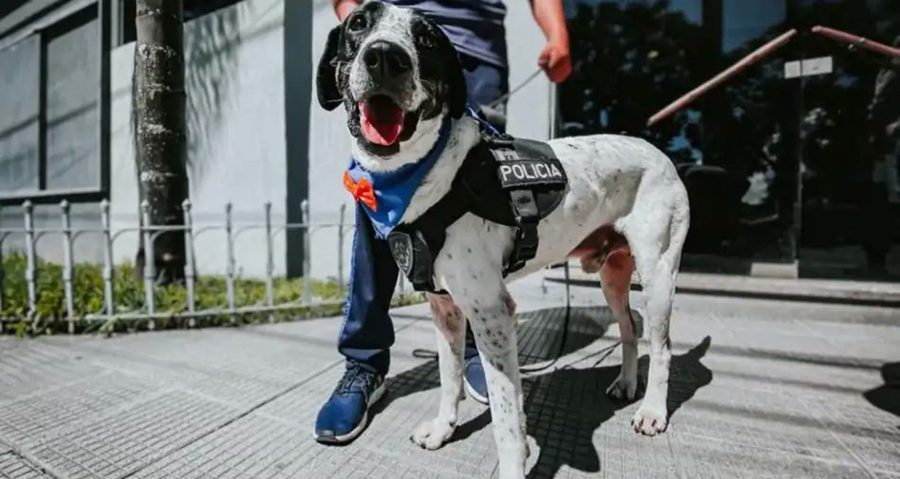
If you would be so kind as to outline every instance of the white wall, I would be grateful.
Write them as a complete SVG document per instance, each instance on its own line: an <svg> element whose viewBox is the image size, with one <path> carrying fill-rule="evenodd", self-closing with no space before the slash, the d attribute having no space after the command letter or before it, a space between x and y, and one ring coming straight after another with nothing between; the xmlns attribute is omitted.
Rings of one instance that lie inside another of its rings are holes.
<svg viewBox="0 0 900 479"><path fill-rule="evenodd" d="M193 21L185 25L186 83L188 102L188 133L191 193L195 224L223 221L225 202L233 203L234 222L262 222L264 202L272 202L272 223L283 224L285 220L286 172L284 101L283 0L247 0ZM138 195L131 132L131 81L133 69L133 43L114 50L112 57L112 101L111 194L114 227L129 227L138 224ZM240 275L257 277L265 272L265 245L262 231L241 234L236 241L236 264ZM211 231L197 236L195 252L200 273L220 273L224 271L226 247L223 232ZM128 234L116 243L115 260L132 260L136 249L136 234ZM275 236L274 251L277 274L283 274L285 250L284 233Z"/></svg>
<svg viewBox="0 0 900 479"><path fill-rule="evenodd" d="M545 43L545 38L535 21L530 8L530 2L518 0L506 0L508 14L506 20L507 39L510 67L510 88L515 88L537 69L538 56ZM510 134L533 139L544 140L548 138L550 119L549 97L550 83L542 73L521 90L511 96L508 107L508 121L507 128Z"/></svg>
<svg viewBox="0 0 900 479"><path fill-rule="evenodd" d="M311 213L314 220L337 222L339 205L346 204L348 221L353 222L353 205L341 184L341 176L349 161L350 143L346 128L346 116L342 108L329 112L323 111L315 101L311 107L310 162L310 197ZM537 59L545 39L534 21L528 1L510 0L506 3L509 11L506 21L510 66L510 87L516 87L537 68ZM542 74L510 98L508 109L508 129L511 134L538 139L546 139L549 125L549 83ZM333 276L336 270L335 241L333 233L324 231L311 237L313 253L312 274L318 277ZM317 62L324 48L328 32L337 24L337 20L327 0L314 0L315 10L313 38L314 58ZM351 242L349 237L344 246L345 264L349 264Z"/></svg>
<svg viewBox="0 0 900 479"><path fill-rule="evenodd" d="M314 221L327 222L338 222L340 204L347 204L347 221L352 223L354 208L341 183L342 172L347 166L350 156L350 142L346 127L346 115L342 107L328 113L320 107L315 100L311 106L309 162L309 196L311 216ZM324 230L311 236L311 249L313 253L311 268L313 277L325 277L334 276L337 269L337 244L332 230ZM315 69L325 45L328 33L338 22L328 0L314 0L313 37L313 56ZM352 231L348 233L344 248L345 265L349 265ZM349 266L345 270L345 275L349 273Z"/></svg>
<svg viewBox="0 0 900 479"><path fill-rule="evenodd" d="M235 221L261 221L264 201L273 203L273 224L284 223L286 188L285 116L284 107L284 0L247 0L186 24L187 80L191 192L195 223L221 222L225 202L233 202ZM343 109L325 113L314 100L310 110L309 197L313 222L337 222L340 205L347 204L347 222L353 224L353 206L340 182L349 158L350 146ZM133 63L133 43L115 49L112 54L111 171L112 218L114 228L136 227L138 218L138 195L131 131L131 83ZM515 87L536 69L537 56L545 41L532 16L528 2L511 0L506 23L511 67L510 86ZM510 99L508 129L512 134L539 139L546 139L548 124L548 82L542 74ZM312 276L321 278L337 276L338 249L336 230L320 229L311 235ZM236 244L237 265L241 274L258 276L264 274L265 256L263 237L258 234L244 234ZM197 238L196 254L201 273L220 273L224 270L225 244L221 233L207 232ZM313 0L313 74L329 30L338 23L328 0ZM125 233L115 244L116 261L132 261L136 250L137 233ZM99 225L99 206L86 204L74 212L86 224ZM100 245L85 240L77 259L98 261L102 259ZM277 273L284 274L285 241L282 233L276 235L274 253ZM349 273L351 237L344 242L345 275ZM3 224L14 224L20 216L7 208ZM42 215L44 221L56 221L52 215ZM47 252L59 249L55 246L46 246Z"/></svg>

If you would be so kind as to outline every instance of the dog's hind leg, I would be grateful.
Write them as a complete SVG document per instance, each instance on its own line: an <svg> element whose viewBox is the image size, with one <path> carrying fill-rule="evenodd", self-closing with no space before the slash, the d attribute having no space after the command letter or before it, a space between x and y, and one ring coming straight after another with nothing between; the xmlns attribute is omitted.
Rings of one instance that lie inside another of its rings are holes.
<svg viewBox="0 0 900 479"><path fill-rule="evenodd" d="M437 417L422 423L416 428L411 437L412 441L421 447L431 450L437 449L449 440L456 428L458 416L458 405L462 396L463 356L465 337L465 318L448 295L428 294L427 296L433 313L436 329L441 387L440 388L440 405Z"/></svg>
<svg viewBox="0 0 900 479"><path fill-rule="evenodd" d="M623 352L623 359L621 369L618 377L612 385L607 389L607 393L610 397L621 400L630 400L635 398L638 384L637 351L637 341L634 322L629 305L629 295L632 274L634 270L634 261L627 248L615 250L607 256L600 270L602 288L604 296L614 317L618 321Z"/></svg>
<svg viewBox="0 0 900 479"><path fill-rule="evenodd" d="M633 419L635 431L652 436L664 431L668 421L667 400L671 352L669 329L676 280L682 248L688 227L688 214L686 194L683 189L669 189L657 188L651 198L639 198L630 218L624 222L623 232L628 240L646 299L646 328L649 334L650 346L650 361L645 396Z"/></svg>

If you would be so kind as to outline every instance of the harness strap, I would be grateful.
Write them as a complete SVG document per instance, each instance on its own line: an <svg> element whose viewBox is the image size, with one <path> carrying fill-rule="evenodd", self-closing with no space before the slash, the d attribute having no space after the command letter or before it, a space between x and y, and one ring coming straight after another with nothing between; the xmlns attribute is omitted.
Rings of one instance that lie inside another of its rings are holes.
<svg viewBox="0 0 900 479"><path fill-rule="evenodd" d="M482 141L469 152L459 169L448 193L412 223L397 225L387 238L395 260L416 291L435 292L433 263L445 242L447 229L468 212L489 221L516 228L512 251L506 259L503 276L521 269L536 256L539 242L537 228L540 220L559 205L567 182L564 170L548 145L538 142L514 139L508 135L485 134Z"/></svg>
<svg viewBox="0 0 900 479"><path fill-rule="evenodd" d="M539 163L558 162L551 148L546 143L517 139L507 135L489 137L485 140L490 143L489 149L496 160L501 187L507 190L516 228L516 234L512 250L507 260L503 274L507 275L523 268L527 262L536 256L539 242L537 227L542 215L542 209L536 192L544 188L553 188L559 185L565 185L567 180L560 164L557 169L559 176L549 174L549 170L545 170L546 178L531 176L526 172L525 167ZM552 195L554 199L561 200L561 195ZM552 205L549 210L554 210L558 203ZM536 173L532 168L531 173Z"/></svg>

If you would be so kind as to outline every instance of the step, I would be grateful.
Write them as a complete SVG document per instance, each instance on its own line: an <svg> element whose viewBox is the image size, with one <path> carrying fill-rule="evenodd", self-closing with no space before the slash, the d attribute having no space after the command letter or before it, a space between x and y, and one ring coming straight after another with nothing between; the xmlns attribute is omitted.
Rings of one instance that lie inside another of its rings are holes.
<svg viewBox="0 0 900 479"><path fill-rule="evenodd" d="M900 283L840 280L775 278L734 275L681 272L678 277L676 287L679 292L716 295L723 295L850 304L861 304L894 307L900 307ZM578 264L574 262L570 264L570 280L572 285L600 285L600 278L598 274L588 274L583 272ZM545 279L554 282L565 282L564 270L561 266L545 270ZM633 289L640 289L636 275L633 279Z"/></svg>

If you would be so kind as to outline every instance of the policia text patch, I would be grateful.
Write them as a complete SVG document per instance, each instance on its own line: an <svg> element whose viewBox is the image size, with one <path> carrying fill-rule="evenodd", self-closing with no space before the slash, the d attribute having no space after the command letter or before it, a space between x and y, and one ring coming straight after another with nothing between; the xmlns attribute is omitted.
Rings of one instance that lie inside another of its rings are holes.
<svg viewBox="0 0 900 479"><path fill-rule="evenodd" d="M499 163L498 168L499 177L503 188L556 184L566 184L566 177L563 169L558 159L519 159L517 160L507 160Z"/></svg>

